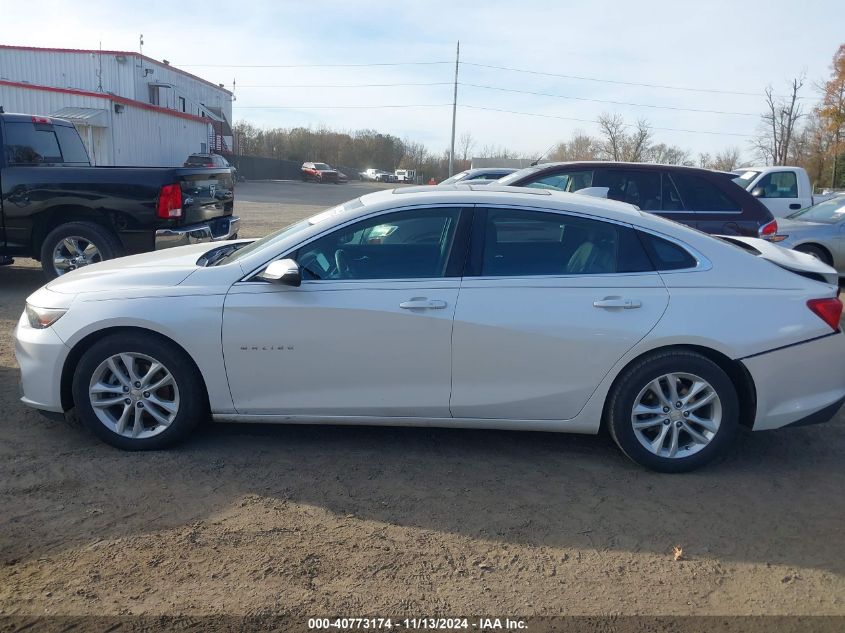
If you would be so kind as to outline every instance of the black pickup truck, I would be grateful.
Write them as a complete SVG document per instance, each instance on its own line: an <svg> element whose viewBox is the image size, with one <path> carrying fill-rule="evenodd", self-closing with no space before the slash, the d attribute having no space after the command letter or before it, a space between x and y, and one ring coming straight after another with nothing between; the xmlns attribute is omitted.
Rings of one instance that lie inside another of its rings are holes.
<svg viewBox="0 0 845 633"><path fill-rule="evenodd" d="M201 241L223 240L236 238L239 219L233 216L234 186L231 171L225 168L92 167L81 139L71 123L62 119L7 113L0 111L0 265L11 263L14 256L37 258L48 276L54 277L88 264L115 257Z"/></svg>

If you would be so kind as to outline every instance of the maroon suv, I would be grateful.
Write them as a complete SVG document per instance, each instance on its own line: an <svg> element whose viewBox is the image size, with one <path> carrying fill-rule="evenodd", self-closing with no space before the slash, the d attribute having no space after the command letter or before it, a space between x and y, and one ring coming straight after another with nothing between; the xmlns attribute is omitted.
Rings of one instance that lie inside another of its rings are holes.
<svg viewBox="0 0 845 633"><path fill-rule="evenodd" d="M703 169L670 165L603 162L568 162L542 164L517 171L500 179L497 183L503 185L543 188L572 192L589 187L608 187L607 197L635 205L641 209L696 228L708 233L762 237L773 236L777 230L777 224L771 213L762 203L732 181L737 175Z"/></svg>
<svg viewBox="0 0 845 633"><path fill-rule="evenodd" d="M329 182L338 184L338 172L325 163L317 162L304 162L301 168L301 176L303 182L312 181L320 183Z"/></svg>

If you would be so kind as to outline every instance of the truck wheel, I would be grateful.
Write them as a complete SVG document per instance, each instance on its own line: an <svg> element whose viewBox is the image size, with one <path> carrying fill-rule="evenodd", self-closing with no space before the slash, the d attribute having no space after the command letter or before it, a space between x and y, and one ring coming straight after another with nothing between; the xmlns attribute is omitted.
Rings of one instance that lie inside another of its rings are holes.
<svg viewBox="0 0 845 633"><path fill-rule="evenodd" d="M44 273L50 278L54 278L81 267L120 256L122 252L121 244L116 236L107 229L93 222L79 221L63 224L54 229L45 237L41 250L41 262Z"/></svg>

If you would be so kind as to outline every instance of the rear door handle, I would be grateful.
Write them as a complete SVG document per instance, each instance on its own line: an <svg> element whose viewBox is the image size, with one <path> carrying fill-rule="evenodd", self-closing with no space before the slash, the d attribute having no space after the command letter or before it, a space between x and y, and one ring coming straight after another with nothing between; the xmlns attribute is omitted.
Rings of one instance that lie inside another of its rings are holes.
<svg viewBox="0 0 845 633"><path fill-rule="evenodd" d="M639 300L626 299L615 297L608 297L601 300L597 300L593 302L594 307L601 308L614 308L631 309L640 308L642 304Z"/></svg>
<svg viewBox="0 0 845 633"><path fill-rule="evenodd" d="M792 203L788 206L792 210L797 210L801 208L801 204L799 203Z"/></svg>
<svg viewBox="0 0 845 633"><path fill-rule="evenodd" d="M425 298L416 297L398 304L401 309L444 309L447 305L446 301L438 300L432 300Z"/></svg>

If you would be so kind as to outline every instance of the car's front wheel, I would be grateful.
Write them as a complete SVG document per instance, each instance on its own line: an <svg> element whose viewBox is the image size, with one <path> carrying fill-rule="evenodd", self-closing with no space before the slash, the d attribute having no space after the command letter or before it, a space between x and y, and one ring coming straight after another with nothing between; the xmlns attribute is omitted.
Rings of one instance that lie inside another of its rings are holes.
<svg viewBox="0 0 845 633"><path fill-rule="evenodd" d="M179 349L156 336L132 333L108 336L92 345L82 356L73 377L72 392L78 416L89 430L109 444L126 450L152 450L166 447L184 438L207 413L207 400L200 375L191 360Z"/></svg>
<svg viewBox="0 0 845 633"><path fill-rule="evenodd" d="M686 472L702 466L720 454L730 445L738 424L739 406L736 390L730 378L716 363L697 353L689 351L668 351L647 356L624 371L609 394L605 421L614 440L623 452L634 461L651 469L663 472Z"/></svg>

